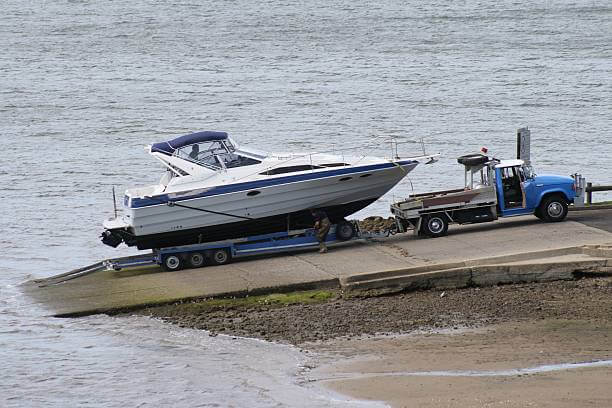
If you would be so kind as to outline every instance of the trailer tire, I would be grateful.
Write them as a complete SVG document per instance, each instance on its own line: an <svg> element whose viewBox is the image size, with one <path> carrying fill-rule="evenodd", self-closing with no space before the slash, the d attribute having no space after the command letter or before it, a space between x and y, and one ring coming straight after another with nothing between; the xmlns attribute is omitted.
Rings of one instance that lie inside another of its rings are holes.
<svg viewBox="0 0 612 408"><path fill-rule="evenodd" d="M229 263L231 260L231 255L228 249L224 248L218 248L211 251L210 260L210 262L214 265L223 265Z"/></svg>
<svg viewBox="0 0 612 408"><path fill-rule="evenodd" d="M340 222L336 226L336 238L341 241L347 241L351 239L355 234L355 228L353 224L345 220Z"/></svg>
<svg viewBox="0 0 612 408"><path fill-rule="evenodd" d="M177 254L175 255L170 255L163 258L162 262L162 266L165 271L177 271L182 269L184 265L184 263L180 256Z"/></svg>
<svg viewBox="0 0 612 408"><path fill-rule="evenodd" d="M194 252L189 254L188 259L188 263L190 268L199 268L203 266L205 262L205 258L203 254L199 252Z"/></svg>
<svg viewBox="0 0 612 408"><path fill-rule="evenodd" d="M424 218L422 222L421 227L423 234L433 238L439 237L443 236L447 234L449 224L447 216L443 214L434 214L428 216Z"/></svg>
<svg viewBox="0 0 612 408"><path fill-rule="evenodd" d="M558 195L551 195L544 198L538 208L542 216L542 219L547 222L558 222L562 221L566 218L568 211L568 205L566 200L562 197Z"/></svg>

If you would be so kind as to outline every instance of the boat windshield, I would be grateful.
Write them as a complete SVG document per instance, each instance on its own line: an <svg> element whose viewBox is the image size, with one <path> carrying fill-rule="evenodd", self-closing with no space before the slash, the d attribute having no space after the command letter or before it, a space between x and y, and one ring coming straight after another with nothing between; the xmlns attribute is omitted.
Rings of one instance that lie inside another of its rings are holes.
<svg viewBox="0 0 612 408"><path fill-rule="evenodd" d="M180 158L194 162L200 165L216 171L225 168L238 167L260 163L260 161L244 156L235 153L235 148L229 140L218 140L220 141L203 142L186 146L176 150L174 154Z"/></svg>

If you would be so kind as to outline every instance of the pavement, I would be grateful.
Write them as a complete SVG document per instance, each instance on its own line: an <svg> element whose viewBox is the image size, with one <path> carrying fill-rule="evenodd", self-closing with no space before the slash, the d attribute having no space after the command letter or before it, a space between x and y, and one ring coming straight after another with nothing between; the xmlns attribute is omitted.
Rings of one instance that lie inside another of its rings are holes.
<svg viewBox="0 0 612 408"><path fill-rule="evenodd" d="M98 272L62 283L45 285L43 281L29 281L21 287L30 300L56 316L78 316L122 310L133 310L143 306L208 297L238 296L321 288L342 288L347 294L360 295L365 293L430 288L444 288L573 278L576 274L607 273L612 272L612 210L572 211L564 223L543 223L532 216L516 217L490 223L450 227L448 236L434 239L419 238L411 234L403 234L367 241L352 241L331 248L327 254L309 251L239 260L227 265L163 273L158 267L150 268Z"/></svg>

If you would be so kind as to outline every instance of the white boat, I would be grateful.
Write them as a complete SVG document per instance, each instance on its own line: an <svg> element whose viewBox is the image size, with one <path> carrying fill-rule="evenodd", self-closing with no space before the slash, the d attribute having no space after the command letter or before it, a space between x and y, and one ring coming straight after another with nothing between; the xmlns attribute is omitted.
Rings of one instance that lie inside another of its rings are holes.
<svg viewBox="0 0 612 408"><path fill-rule="evenodd" d="M146 187L129 189L125 192L123 215L104 221L103 243L115 247L122 242L139 249L158 248L207 242L312 226L311 209L324 209L333 224L365 207L386 193L422 161L431 161L434 156L387 159L363 156L341 156L322 153L294 154L266 154L241 147L224 132L205 131L182 136L170 141L148 145L148 152L165 166L166 171L158 184Z"/></svg>

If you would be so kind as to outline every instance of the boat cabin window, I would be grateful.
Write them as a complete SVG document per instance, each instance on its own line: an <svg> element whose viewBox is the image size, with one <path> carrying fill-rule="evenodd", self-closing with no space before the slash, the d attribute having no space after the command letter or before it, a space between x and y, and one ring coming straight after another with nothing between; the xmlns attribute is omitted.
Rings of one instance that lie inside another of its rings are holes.
<svg viewBox="0 0 612 408"><path fill-rule="evenodd" d="M324 167L313 165L296 165L292 166L273 168L264 172L260 173L260 175L273 175L303 171L309 170L320 169Z"/></svg>
<svg viewBox="0 0 612 408"><path fill-rule="evenodd" d="M256 164L260 163L260 161L234 153L235 149L231 142L225 140L223 141L203 142L186 146L176 150L175 154L177 157L185 159L214 170L218 170L224 168L230 168Z"/></svg>
<svg viewBox="0 0 612 408"><path fill-rule="evenodd" d="M230 168L239 167L257 164L261 163L261 161L248 157L236 154L231 153L226 155L220 156L224 163L226 168Z"/></svg>

